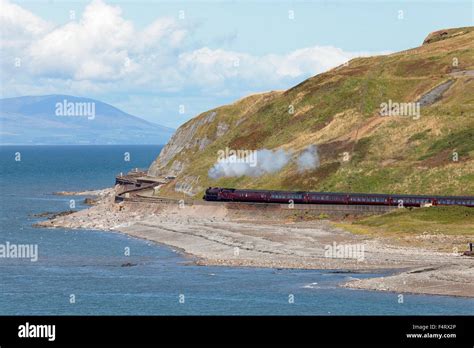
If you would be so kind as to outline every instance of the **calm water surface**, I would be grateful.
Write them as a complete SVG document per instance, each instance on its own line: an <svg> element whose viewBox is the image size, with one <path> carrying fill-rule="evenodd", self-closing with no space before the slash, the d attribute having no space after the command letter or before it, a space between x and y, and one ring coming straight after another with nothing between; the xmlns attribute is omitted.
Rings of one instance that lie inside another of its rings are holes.
<svg viewBox="0 0 474 348"><path fill-rule="evenodd" d="M238 315L251 314L357 315L362 314L473 314L474 299L416 295L404 295L404 304L399 304L397 294L351 290L338 287L340 283L354 277L374 276L324 271L285 270L196 266L171 249L116 233L88 230L40 229L31 227L39 219L31 216L36 213L67 210L71 199L76 199L76 209L85 208L80 197L54 196L52 192L103 188L114 185L114 175L138 167L147 167L159 153L161 146L2 146L0 150L0 243L37 244L39 249L39 261L0 258L0 315L14 314L98 314L151 314L155 315L210 314ZM121 267L126 262L137 264L133 267ZM123 254L127 246L132 254L128 257ZM21 161L15 161L16 152L21 153ZM130 154L130 161L124 161L126 151ZM75 304L70 303L71 294L75 296ZM290 294L294 295L294 303L289 303Z"/></svg>

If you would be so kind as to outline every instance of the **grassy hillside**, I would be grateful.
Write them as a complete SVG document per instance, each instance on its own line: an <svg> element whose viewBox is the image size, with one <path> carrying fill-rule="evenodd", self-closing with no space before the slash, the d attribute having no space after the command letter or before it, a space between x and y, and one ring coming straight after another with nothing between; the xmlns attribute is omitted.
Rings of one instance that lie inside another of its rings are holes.
<svg viewBox="0 0 474 348"><path fill-rule="evenodd" d="M474 27L442 31L431 34L420 47L388 55L353 59L349 63L313 77L286 91L257 94L201 114L181 126L150 169L150 175L177 175L177 179L162 189L160 194L175 195L176 184L189 184L198 197L207 186L220 186L276 189L435 194L474 194ZM310 144L317 144L321 163L318 168L300 173L292 162L277 173L258 177L230 177L213 180L208 177L208 172L217 159L217 152L228 147L232 149L281 149L294 150L296 155ZM416 102L426 94L447 81L452 81L448 89L433 102L420 107L420 118L403 116L380 117L380 105L390 101L398 103Z"/></svg>
<svg viewBox="0 0 474 348"><path fill-rule="evenodd" d="M442 251L462 251L467 250L467 241L471 241L474 235L474 209L466 207L429 207L431 208L413 209L399 209L383 215L371 216L352 222L346 222L334 223L339 227L343 228L354 233L369 236L380 238L389 238L398 244L415 246L414 245L431 248Z"/></svg>

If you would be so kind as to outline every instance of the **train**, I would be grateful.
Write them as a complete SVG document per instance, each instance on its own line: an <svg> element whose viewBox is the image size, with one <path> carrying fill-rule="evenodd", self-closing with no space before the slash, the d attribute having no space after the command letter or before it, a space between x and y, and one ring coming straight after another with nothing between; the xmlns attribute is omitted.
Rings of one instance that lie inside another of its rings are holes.
<svg viewBox="0 0 474 348"><path fill-rule="evenodd" d="M273 203L287 204L291 203L298 204L328 204L351 205L376 205L408 207L445 206L456 205L474 207L474 196L441 196L386 194L351 193L331 192L282 191L241 189L213 187L209 187L205 192L203 199L207 201L236 202Z"/></svg>

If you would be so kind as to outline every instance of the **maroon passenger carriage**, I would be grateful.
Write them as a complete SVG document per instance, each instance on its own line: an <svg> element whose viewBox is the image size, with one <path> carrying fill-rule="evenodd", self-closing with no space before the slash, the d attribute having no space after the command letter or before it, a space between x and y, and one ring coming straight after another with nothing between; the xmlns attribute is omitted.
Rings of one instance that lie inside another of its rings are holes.
<svg viewBox="0 0 474 348"><path fill-rule="evenodd" d="M299 191L295 192L289 191L259 190L242 190L230 188L209 187L206 191L203 199L209 201L226 201L245 202L268 203L287 203L292 202L296 204L334 204L357 205L378 205L411 207L447 205L459 205L463 206L474 207L474 196L440 196L383 194L345 193L315 192L309 192Z"/></svg>

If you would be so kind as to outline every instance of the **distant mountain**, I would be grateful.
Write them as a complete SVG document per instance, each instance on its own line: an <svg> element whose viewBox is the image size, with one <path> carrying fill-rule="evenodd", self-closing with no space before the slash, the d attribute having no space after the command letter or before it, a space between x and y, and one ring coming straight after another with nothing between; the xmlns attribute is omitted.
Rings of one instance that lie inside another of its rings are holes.
<svg viewBox="0 0 474 348"><path fill-rule="evenodd" d="M173 129L149 122L135 116L126 113L108 104L97 100L66 95L48 95L44 96L29 96L0 99L0 144L31 144L35 145L46 144L166 144L173 133Z"/></svg>

